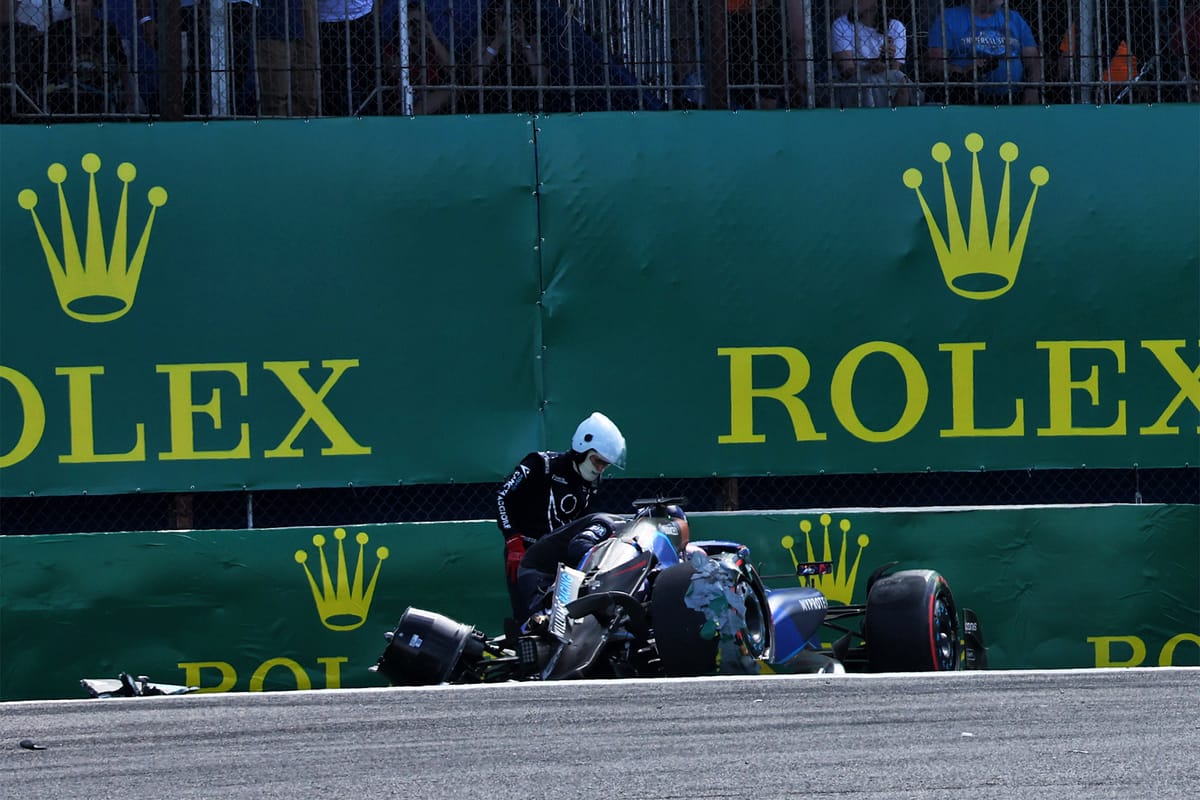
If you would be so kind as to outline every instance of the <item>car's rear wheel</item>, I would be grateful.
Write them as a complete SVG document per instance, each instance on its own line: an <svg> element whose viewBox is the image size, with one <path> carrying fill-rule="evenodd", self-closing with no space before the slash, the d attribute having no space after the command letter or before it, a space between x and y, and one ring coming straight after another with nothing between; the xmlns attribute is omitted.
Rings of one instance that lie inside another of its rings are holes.
<svg viewBox="0 0 1200 800"><path fill-rule="evenodd" d="M685 598L696 570L690 563L684 562L661 571L656 578L650 605L650 617L662 669L668 676L690 676L714 674L717 669L718 640L715 636L706 638L701 631L706 619L702 612L687 607Z"/></svg>
<svg viewBox="0 0 1200 800"><path fill-rule="evenodd" d="M876 672L941 671L960 669L961 652L958 616L952 592L944 577L932 570L906 570L878 579L871 588L867 601L863 631L870 670Z"/></svg>

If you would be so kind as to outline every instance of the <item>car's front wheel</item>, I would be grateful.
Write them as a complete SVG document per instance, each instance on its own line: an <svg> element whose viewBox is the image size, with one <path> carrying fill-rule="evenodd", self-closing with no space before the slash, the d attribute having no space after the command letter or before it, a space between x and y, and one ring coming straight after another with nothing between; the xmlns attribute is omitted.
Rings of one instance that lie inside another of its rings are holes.
<svg viewBox="0 0 1200 800"><path fill-rule="evenodd" d="M874 583L868 595L863 630L870 670L874 672L941 671L960 669L961 656L960 635L957 610L951 590L944 577L932 570L905 570L881 578Z"/></svg>

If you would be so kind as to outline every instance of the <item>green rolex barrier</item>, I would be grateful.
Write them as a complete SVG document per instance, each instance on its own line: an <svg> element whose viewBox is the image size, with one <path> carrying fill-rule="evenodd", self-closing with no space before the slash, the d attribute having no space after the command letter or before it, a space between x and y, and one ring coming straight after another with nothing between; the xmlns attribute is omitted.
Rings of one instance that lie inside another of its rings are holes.
<svg viewBox="0 0 1200 800"><path fill-rule="evenodd" d="M1200 462L1200 117L1192 104L934 109L853 112L612 114L344 119L209 124L4 126L0 184L0 496L489 482L530 448L561 445L582 416L601 407L630 437L629 475L678 477L1087 467L1173 467Z"/></svg>
<svg viewBox="0 0 1200 800"><path fill-rule="evenodd" d="M385 684L366 670L383 650L383 633L393 627L407 604L433 608L465 621L508 600L499 580L500 539L493 523L414 523L361 527L167 533L83 534L0 538L0 651L0 695L5 699L78 697L82 677L114 677L121 671L142 673L157 681L198 685L213 691L334 688Z"/></svg>
<svg viewBox="0 0 1200 800"><path fill-rule="evenodd" d="M490 633L499 632L508 604L501 576L499 537L491 521L268 530L0 537L0 700L83 697L78 679L135 671L162 682L195 684L210 692L378 686L384 683L368 670L384 647L384 637L408 605L434 610ZM794 560L833 560L836 570L819 585L834 603L863 602L867 575L885 562L938 569L947 577L960 605L979 613L993 668L1200 665L1200 508L1193 506L1117 506L1113 507L692 514L693 537L744 541L772 587L795 585Z"/></svg>
<svg viewBox="0 0 1200 800"><path fill-rule="evenodd" d="M450 126L431 118L199 124L4 126L4 158L0 166L0 340L0 496L45 495L428 483L499 478L495 464L507 464L543 436L535 385L538 376L536 170L530 118L490 116Z"/></svg>
<svg viewBox="0 0 1200 800"><path fill-rule="evenodd" d="M667 475L750 475L1097 466L1175 466L1200 461L1200 225L1200 113L1182 105L1141 114L1085 107L991 109L956 107L880 117L872 112L556 116L539 122L538 153L547 313L545 335L555 400L572 407L599 402L636 442L671 442L673 446L630 459L631 468ZM596 384L597 337L593 315L572 313L582 296L589 307L626 310L603 331L604 352L644 385ZM1123 157L1118 142L1138 142L1137 157Z"/></svg>

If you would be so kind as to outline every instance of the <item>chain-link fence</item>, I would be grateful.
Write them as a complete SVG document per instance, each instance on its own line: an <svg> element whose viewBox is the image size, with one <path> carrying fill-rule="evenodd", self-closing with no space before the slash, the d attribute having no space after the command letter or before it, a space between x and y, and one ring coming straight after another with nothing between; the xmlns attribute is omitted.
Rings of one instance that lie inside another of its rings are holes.
<svg viewBox="0 0 1200 800"><path fill-rule="evenodd" d="M958 104L1200 102L1200 0L962 0L771 0L169 0L0 0L0 120L13 121L143 118L183 119L588 111L699 108L753 109Z"/></svg>
<svg viewBox="0 0 1200 800"><path fill-rule="evenodd" d="M638 497L683 496L692 511L810 508L959 506L1036 504L1157 503L1200 503L1200 467L1167 469L1052 469L1038 470L672 479L605 479L597 503L598 511L627 512ZM208 529L238 529L494 518L495 484L431 485L208 493L8 498L0 500L0 530L1 534Z"/></svg>

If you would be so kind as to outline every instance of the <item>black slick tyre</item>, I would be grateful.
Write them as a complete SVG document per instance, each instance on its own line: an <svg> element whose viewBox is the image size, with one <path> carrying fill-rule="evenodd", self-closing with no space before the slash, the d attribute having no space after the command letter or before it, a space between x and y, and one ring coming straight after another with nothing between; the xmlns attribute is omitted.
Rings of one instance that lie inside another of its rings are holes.
<svg viewBox="0 0 1200 800"><path fill-rule="evenodd" d="M667 676L693 676L714 674L717 669L717 638L702 638L701 629L705 621L704 614L686 606L685 599L695 568L687 562L666 568L656 578L650 605L650 617L662 669Z"/></svg>
<svg viewBox="0 0 1200 800"><path fill-rule="evenodd" d="M943 576L932 570L905 570L880 578L872 586L867 600L863 630L870 672L944 671L960 669L960 635L957 611L951 590Z"/></svg>

